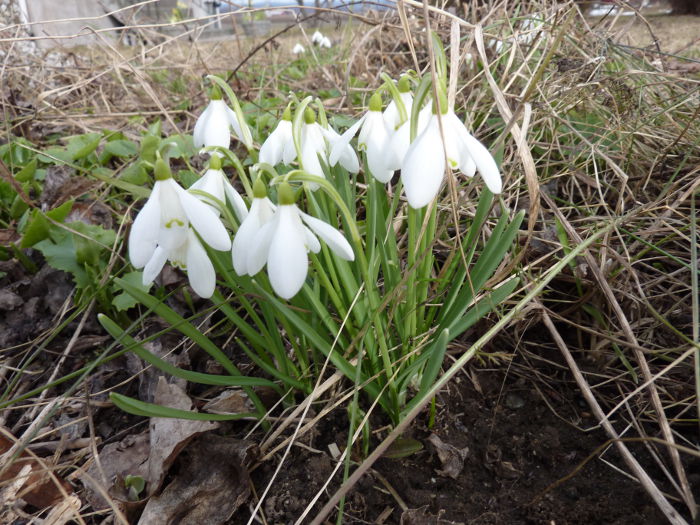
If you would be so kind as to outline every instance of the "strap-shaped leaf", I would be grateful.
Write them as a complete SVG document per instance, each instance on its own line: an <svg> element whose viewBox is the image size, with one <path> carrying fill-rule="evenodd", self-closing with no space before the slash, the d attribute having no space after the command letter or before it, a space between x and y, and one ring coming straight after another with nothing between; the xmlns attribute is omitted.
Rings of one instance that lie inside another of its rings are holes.
<svg viewBox="0 0 700 525"><path fill-rule="evenodd" d="M223 386L264 386L278 388L276 384L266 379L244 376L229 376L209 374L186 370L177 367L160 358L148 350L141 344L124 331L112 320L104 314L98 314L98 320L109 334L142 359L157 368L173 376L192 382L201 384Z"/></svg>
<svg viewBox="0 0 700 525"><path fill-rule="evenodd" d="M140 401L124 395L112 392L109 399L120 409L128 413L140 416L170 418L203 421L227 421L248 418L257 418L258 416L252 413L230 414L210 414L183 410Z"/></svg>

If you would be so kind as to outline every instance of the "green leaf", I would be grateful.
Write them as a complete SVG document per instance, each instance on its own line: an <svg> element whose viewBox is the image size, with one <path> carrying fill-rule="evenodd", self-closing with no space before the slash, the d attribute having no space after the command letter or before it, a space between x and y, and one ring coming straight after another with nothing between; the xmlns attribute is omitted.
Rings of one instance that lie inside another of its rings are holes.
<svg viewBox="0 0 700 525"><path fill-rule="evenodd" d="M119 327L114 321L104 314L98 314L98 320L108 333L143 360L170 375L195 383L219 386L261 386L277 388L275 383L266 379L240 375L230 376L209 374L185 370L177 367L153 354Z"/></svg>
<svg viewBox="0 0 700 525"><path fill-rule="evenodd" d="M427 351L429 356L422 376L418 396L419 396L430 388L439 374L443 361L449 337L449 329L443 329L438 337Z"/></svg>
<svg viewBox="0 0 700 525"><path fill-rule="evenodd" d="M255 413L233 414L211 414L187 411L140 401L127 396L112 392L109 399L120 409L128 413L140 416L151 417L157 417L181 419L201 421L227 421L253 417L258 417Z"/></svg>
<svg viewBox="0 0 700 525"><path fill-rule="evenodd" d="M62 222L70 212L74 201L68 201L54 209L49 211L45 214L38 209L34 210L24 231L22 240L20 244L20 248L29 248L49 237L49 232L51 224L47 217L57 222Z"/></svg>
<svg viewBox="0 0 700 525"><path fill-rule="evenodd" d="M137 144L132 141L119 139L120 140L109 141L105 146L104 150L109 153L115 156L124 158L125 157L131 157L136 156L138 152L138 148Z"/></svg>
<svg viewBox="0 0 700 525"><path fill-rule="evenodd" d="M26 165L15 175L15 179L19 182L28 182L32 180L36 171L37 165L38 164L36 159L37 158L33 159Z"/></svg>
<svg viewBox="0 0 700 525"><path fill-rule="evenodd" d="M116 309L118 311L125 311L137 305L138 301L133 296L129 294L116 282L113 286L113 290L115 294L112 300L112 304ZM142 282L142 271L133 271L122 276L122 279L145 293L149 291L151 284L145 286Z"/></svg>
<svg viewBox="0 0 700 525"><path fill-rule="evenodd" d="M68 141L67 150L71 160L79 160L84 158L96 150L99 144L102 139L102 135L98 133L87 133L89 134L80 135L73 137Z"/></svg>
<svg viewBox="0 0 700 525"><path fill-rule="evenodd" d="M77 263L72 234L64 230L58 230L53 233L53 238L43 240L35 245L35 248L43 254L48 264L53 268L71 273L77 286L81 288L87 288L92 282L84 268Z"/></svg>
<svg viewBox="0 0 700 525"><path fill-rule="evenodd" d="M424 449L424 445L419 441L412 438L398 438L392 442L384 453L383 457L394 459L398 459L410 456Z"/></svg>
<svg viewBox="0 0 700 525"><path fill-rule="evenodd" d="M119 177L119 179L127 183L138 185L144 185L148 180L148 175L141 161L138 161L131 164L124 169Z"/></svg>
<svg viewBox="0 0 700 525"><path fill-rule="evenodd" d="M106 249L111 247L116 239L116 233L112 230L105 229L98 225L87 224L80 221L70 223L69 227L77 233L72 235L75 248L77 262L81 265L88 264L92 266L97 266L99 262L101 252Z"/></svg>

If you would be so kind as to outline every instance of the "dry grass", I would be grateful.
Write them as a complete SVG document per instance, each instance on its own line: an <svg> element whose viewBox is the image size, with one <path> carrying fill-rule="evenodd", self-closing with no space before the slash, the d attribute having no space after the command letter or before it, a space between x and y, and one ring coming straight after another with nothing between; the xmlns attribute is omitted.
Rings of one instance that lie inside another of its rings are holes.
<svg viewBox="0 0 700 525"><path fill-rule="evenodd" d="M627 463L628 472L638 478L672 523L684 523L696 510L685 469L691 453L698 455L697 354L698 313L692 309L694 259L690 256L698 236L691 226L691 205L700 185L699 77L693 73L691 61L625 45L644 46L636 25L623 28L618 20L588 22L574 11L565 35L556 39L572 6L566 3L555 10L530 2L519 11L506 3L473 12L470 21L480 20L484 34L462 30L462 63L456 99L478 136L501 149L507 205L529 211L530 229L522 235L519 269L531 289L560 258L611 221L624 217L549 282L547 290L525 306L533 315L513 319L499 336L521 356L510 369L553 391L576 385ZM96 46L63 53L12 54L13 41L1 43L9 52L2 67L3 142L20 135L39 145L50 135L113 129L135 137L155 118L163 119L165 133L191 130L194 116L186 107L201 108L205 99L200 79L207 73L227 73L245 58L246 62L231 80L241 98L258 104L267 97L285 98L283 86L300 91L337 90L327 103L332 111L344 111L379 83L378 72L396 73L427 64L421 12L414 8L404 24L392 13L366 21L359 19L337 32L335 57L313 56L308 74L299 79L286 76L290 42L305 38L298 28L261 47L263 39L206 42L186 37L144 42L135 48L118 47L99 34ZM53 468L62 473L85 462L90 446L59 457ZM468 214L470 188L460 181L460 202L444 201L459 214ZM14 421L13 436L27 435L26 422L18 425L16 413L39 408L30 404L4 416L5 422ZM526 12L537 13L545 21L541 29L522 30L521 20ZM433 12L430 23L449 41L450 19ZM662 47L665 52L693 51L685 40ZM644 445L629 453L626 438L642 438ZM530 33L533 40L513 45L512 34ZM479 56L491 66L492 82L475 60ZM417 53L413 57L407 40L406 25ZM492 41L511 42L496 52ZM12 352L2 352L3 359L12 362ZM653 24L644 30L654 35Z"/></svg>

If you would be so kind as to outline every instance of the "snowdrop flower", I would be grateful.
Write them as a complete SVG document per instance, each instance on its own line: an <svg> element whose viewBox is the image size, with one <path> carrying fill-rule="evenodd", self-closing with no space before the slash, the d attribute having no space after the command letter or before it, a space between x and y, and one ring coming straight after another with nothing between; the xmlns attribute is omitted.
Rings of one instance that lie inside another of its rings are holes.
<svg viewBox="0 0 700 525"><path fill-rule="evenodd" d="M359 161L356 152L349 143L349 140L345 141L341 135L331 127L327 128L320 127L321 131L328 142L330 147L331 154L339 141L344 141L345 146L338 149L338 157L336 163L340 163L341 166L349 172L355 174L359 172ZM329 165L336 165L335 164L330 164L330 157L329 159Z"/></svg>
<svg viewBox="0 0 700 525"><path fill-rule="evenodd" d="M460 171L470 178L478 170L490 191L497 195L503 189L499 170L491 154L480 142L469 133L463 123L450 108L441 116L444 145L442 138L437 114L433 114L424 130L410 146L403 163L402 178L409 204L412 208L422 208L432 201L439 191L444 175L446 157L439 152L444 151L451 167Z"/></svg>
<svg viewBox="0 0 700 525"><path fill-rule="evenodd" d="M343 259L350 261L354 260L354 253L349 243L340 232L326 223L302 212L294 202L294 194L288 183L281 183L278 189L279 202L272 219L261 227L254 246L248 245L252 252L249 256L246 270L252 274L257 273L266 263L268 275L273 289L282 299L290 299L302 288L308 272L308 250L318 254L321 247L317 236L323 240L333 252Z"/></svg>
<svg viewBox="0 0 700 525"><path fill-rule="evenodd" d="M326 178L319 157L328 165L329 148L325 138L332 140L338 135L335 131L328 130L316 122L316 115L310 108L306 108L304 116L304 123L301 130L301 156L300 163L302 168L308 173L319 177ZM345 150L343 157L344 166L350 171L355 170L359 170L359 164L355 155L354 162L351 154ZM307 186L313 191L318 190L318 185L310 182ZM287 151L285 151L284 161L287 162Z"/></svg>
<svg viewBox="0 0 700 525"><path fill-rule="evenodd" d="M292 52L294 54L300 54L305 52L305 49L303 45L299 43L295 43L297 44L293 47Z"/></svg>
<svg viewBox="0 0 700 525"><path fill-rule="evenodd" d="M316 117L312 109L307 108L304 115L304 123L301 130L301 159L298 159L303 169L310 174L320 177L326 178L319 159L319 154L327 162L327 145L322 131L322 127L316 122ZM308 185L313 190L317 189L316 185Z"/></svg>
<svg viewBox="0 0 700 525"><path fill-rule="evenodd" d="M230 144L230 128L233 128L234 135L238 140L242 140L243 134L240 124L234 111L230 109L222 99L218 87L215 87L212 91L210 103L198 119L193 130L193 139L195 147L209 147L216 146L228 148Z"/></svg>
<svg viewBox="0 0 700 525"><path fill-rule="evenodd" d="M284 112L282 118L273 132L270 134L261 147L259 154L259 161L275 166L282 161L286 164L291 163L296 156L296 152L293 137L291 110L288 106Z"/></svg>
<svg viewBox="0 0 700 525"><path fill-rule="evenodd" d="M321 45L320 44L324 38L324 37L317 29L313 34L311 39L312 43Z"/></svg>
<svg viewBox="0 0 700 525"><path fill-rule="evenodd" d="M387 149L390 137L382 112L381 96L377 92L370 98L369 110L334 143L329 160L330 165L335 165L338 161L341 154L347 146L350 140L359 129L358 150L366 150L367 154L368 167L373 176L382 183L387 183L391 179L394 170L387 169L386 162L389 155Z"/></svg>
<svg viewBox="0 0 700 525"><path fill-rule="evenodd" d="M388 155L386 161L386 168L393 170L402 169L405 157L411 144L410 135L411 122L410 119L401 124L391 137L388 148ZM428 103L418 114L417 133L418 137L427 125L432 114L432 103Z"/></svg>
<svg viewBox="0 0 700 525"><path fill-rule="evenodd" d="M219 156L213 155L210 159L209 164L209 168L202 177L195 182L189 189L205 192L221 202L225 204L227 196L232 206L237 217L240 222L244 220L248 212L246 205L241 196L227 179L221 167L221 160ZM196 197L211 206L218 216L220 211L214 202L208 199L204 196L196 195Z"/></svg>
<svg viewBox="0 0 700 525"><path fill-rule="evenodd" d="M167 261L187 271L190 284L195 292L203 298L211 297L214 291L216 278L214 268L195 231L200 235L203 241L216 250L228 250L232 245L228 234L216 213L208 206L186 191L172 179L169 167L160 157L156 162L155 171L156 180L150 197L135 219L129 238L129 256L134 268L143 269L143 285L149 285L160 272Z"/></svg>
<svg viewBox="0 0 700 525"><path fill-rule="evenodd" d="M410 89L410 78L404 74L398 82L398 89L401 100L405 108L408 120L410 119L413 102L413 98ZM400 119L400 115L396 101L392 99L392 100L384 111L383 116L384 119L388 128L392 131L396 130L402 123Z"/></svg>
<svg viewBox="0 0 700 525"><path fill-rule="evenodd" d="M263 226L272 220L276 207L267 197L265 185L259 177L255 182L253 187L254 197L248 214L235 236L232 245L232 259L234 269L238 275L255 275L263 266L253 265L254 261L250 261L251 256L254 252L253 248L260 238L260 233Z"/></svg>
<svg viewBox="0 0 700 525"><path fill-rule="evenodd" d="M320 47L331 48L332 46L332 44L329 38L324 36L320 42L319 41L319 45Z"/></svg>

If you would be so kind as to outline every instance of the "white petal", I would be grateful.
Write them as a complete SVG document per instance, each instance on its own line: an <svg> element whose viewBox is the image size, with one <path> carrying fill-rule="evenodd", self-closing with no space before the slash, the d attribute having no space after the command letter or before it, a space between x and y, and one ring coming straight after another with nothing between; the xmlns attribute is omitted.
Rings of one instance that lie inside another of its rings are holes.
<svg viewBox="0 0 700 525"><path fill-rule="evenodd" d="M369 142L375 140L386 141L388 136L388 131L381 112L369 110L366 114L365 120L358 136L358 149L366 149Z"/></svg>
<svg viewBox="0 0 700 525"><path fill-rule="evenodd" d="M187 216L182 206L179 196L179 191L185 192L172 178L167 180L156 182L159 186L159 192L158 196L159 200L161 216L160 221L160 228L158 234L158 245L164 249L168 254L172 251L183 245L186 239L189 223ZM202 206L209 209L207 205L199 202L195 197L191 198L196 201Z"/></svg>
<svg viewBox="0 0 700 525"><path fill-rule="evenodd" d="M358 173L360 167L358 158L356 153L353 148L349 144L341 154L339 158L339 162L343 168L349 172L354 174Z"/></svg>
<svg viewBox="0 0 700 525"><path fill-rule="evenodd" d="M387 152L390 137L381 113L377 112L369 112L363 131L367 128L366 138L367 142L367 158L369 170L376 179L383 183L388 183L393 175L393 170L387 169L386 162L389 156Z"/></svg>
<svg viewBox="0 0 700 525"><path fill-rule="evenodd" d="M495 194L501 193L502 189L502 182L499 169L493 157L486 147L479 141L470 134L467 133L467 137L465 137L465 145L472 159L490 191Z"/></svg>
<svg viewBox="0 0 700 525"><path fill-rule="evenodd" d="M397 169L401 169L405 157L410 145L410 121L407 121L397 129L392 136L387 147L387 151L386 168L395 170Z"/></svg>
<svg viewBox="0 0 700 525"><path fill-rule="evenodd" d="M193 132L193 142L195 147L202 147L204 144L204 135L203 131L205 127L212 109L211 103L209 104L197 120Z"/></svg>
<svg viewBox="0 0 700 525"><path fill-rule="evenodd" d="M302 132L302 157L301 161L303 169L310 174L326 178L318 157L318 154L325 155L325 141L320 131L314 128L318 124L313 124L305 126ZM309 184L309 188L313 190L317 189L318 185L314 184Z"/></svg>
<svg viewBox="0 0 700 525"><path fill-rule="evenodd" d="M463 156L461 163L459 167L460 171L469 178L473 177L476 171L476 165L471 157L468 153Z"/></svg>
<svg viewBox="0 0 700 525"><path fill-rule="evenodd" d="M437 119L433 117L423 132L409 148L404 161L401 175L409 205L416 209L424 207L434 199L439 190L444 176L445 164L443 146L440 136Z"/></svg>
<svg viewBox="0 0 700 525"><path fill-rule="evenodd" d="M305 226L303 227L304 231L305 241L307 249L313 253L319 253L321 248L320 242L311 230Z"/></svg>
<svg viewBox="0 0 700 525"><path fill-rule="evenodd" d="M233 207L235 213L240 223L245 219L248 213L248 209L243 199L236 189L232 186L228 180L224 180L224 187L225 193L229 201Z"/></svg>
<svg viewBox="0 0 700 525"><path fill-rule="evenodd" d="M234 132L235 137L240 141L242 141L243 134L242 129L240 124L236 113L229 106L224 103L229 124L232 128Z"/></svg>
<svg viewBox="0 0 700 525"><path fill-rule="evenodd" d="M212 100L210 103L210 109L208 117L202 128L201 143L204 147L217 146L228 148L230 143L229 118L227 111L228 108L223 100Z"/></svg>
<svg viewBox="0 0 700 525"><path fill-rule="evenodd" d="M383 113L383 117L387 126L394 131L399 124L400 116L396 102L392 99ZM410 121L413 99L411 92L402 92L400 95L407 113L407 117Z"/></svg>
<svg viewBox="0 0 700 525"><path fill-rule="evenodd" d="M213 197L220 201L225 202L225 195L224 186L225 174L220 170L209 170L189 188L209 193ZM197 198L208 204L210 204L218 215L219 211L215 204L204 197L196 195Z"/></svg>
<svg viewBox="0 0 700 525"><path fill-rule="evenodd" d="M325 222L302 212L301 215L302 219L337 255L346 260L350 261L354 260L354 253L347 239L337 230Z"/></svg>
<svg viewBox="0 0 700 525"><path fill-rule="evenodd" d="M259 162L267 163L273 166L277 165L281 161L285 145L283 134L280 130L284 122L291 125L290 121L282 120L268 137L260 148L259 157Z"/></svg>
<svg viewBox="0 0 700 525"><path fill-rule="evenodd" d="M248 253L254 249L254 244L258 241L259 232L263 224L261 208L265 200L256 198L251 205L250 211L245 219L241 224L233 240L232 247L232 260L234 269L238 275L245 275L248 273L247 269ZM263 257L263 262L266 258L267 257Z"/></svg>
<svg viewBox="0 0 700 525"><path fill-rule="evenodd" d="M192 288L201 298L208 298L212 296L215 288L216 278L214 267L208 255L198 239L191 229L189 233L187 245L186 264L189 281Z"/></svg>
<svg viewBox="0 0 700 525"><path fill-rule="evenodd" d="M277 216L271 221L266 223L257 231L257 235L249 243L250 249L247 255L246 270L247 274L252 276L258 273L264 266L267 261L271 243L276 227L278 220Z"/></svg>
<svg viewBox="0 0 700 525"><path fill-rule="evenodd" d="M158 194L160 185L156 182L149 198L146 203L137 215L131 228L128 247L129 255L132 265L136 268L142 268L150 260L157 245L157 240L160 227L160 207Z"/></svg>
<svg viewBox="0 0 700 525"><path fill-rule="evenodd" d="M218 216L212 209L178 186L178 194L184 210L192 226L207 244L217 250L223 251L231 249L231 240L226 230Z"/></svg>
<svg viewBox="0 0 700 525"><path fill-rule="evenodd" d="M152 256L144 268L142 281L144 286L146 286L153 282L161 271L167 259L167 252L162 248L159 245L155 250Z"/></svg>
<svg viewBox="0 0 700 525"><path fill-rule="evenodd" d="M367 114L365 114L349 128L338 138L334 139L331 145L331 152L329 156L329 165L334 166L336 165L349 146L350 141L356 133L365 120Z"/></svg>
<svg viewBox="0 0 700 525"><path fill-rule="evenodd" d="M308 261L303 230L298 214L298 210L295 205L283 205L278 208L279 218L270 246L267 263L267 269L271 284L275 292L284 299L290 299L302 288L308 271Z"/></svg>

